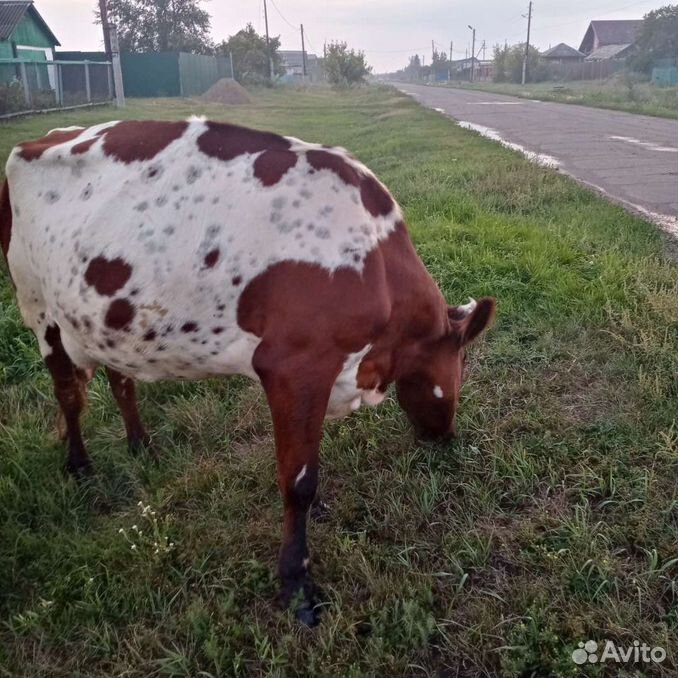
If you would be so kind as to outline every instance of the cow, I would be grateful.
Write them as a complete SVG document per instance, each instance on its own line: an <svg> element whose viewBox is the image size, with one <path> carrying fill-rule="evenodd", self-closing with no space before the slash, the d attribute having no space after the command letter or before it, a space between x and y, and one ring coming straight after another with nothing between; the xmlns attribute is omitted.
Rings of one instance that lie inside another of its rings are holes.
<svg viewBox="0 0 678 678"><path fill-rule="evenodd" d="M277 462L277 478L285 509L278 568L283 603L295 600L297 617L309 626L318 622L306 535L307 517L316 492L323 421L384 401L388 385L395 383L396 397L419 435L442 440L454 435L466 347L488 327L496 311L493 297L450 307L415 251L397 202L372 172L344 149L305 142L298 139L194 117L186 121L124 121L55 130L40 139L19 144L10 154L0 200L0 240L23 320L35 334L60 407L68 449L67 469L78 476L91 467L79 426L88 378L103 365L123 418L131 449L150 443L136 407L135 382L242 374L262 383L272 416Z"/></svg>

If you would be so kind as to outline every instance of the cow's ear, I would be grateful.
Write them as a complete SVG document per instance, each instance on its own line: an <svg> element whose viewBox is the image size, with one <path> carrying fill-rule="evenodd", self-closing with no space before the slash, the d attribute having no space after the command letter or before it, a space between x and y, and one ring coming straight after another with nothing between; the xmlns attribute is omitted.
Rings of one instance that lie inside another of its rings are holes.
<svg viewBox="0 0 678 678"><path fill-rule="evenodd" d="M471 343L490 326L496 313L496 302L494 298L484 297L477 301L472 299L465 305L448 307L448 317L450 325L450 332L461 346Z"/></svg>

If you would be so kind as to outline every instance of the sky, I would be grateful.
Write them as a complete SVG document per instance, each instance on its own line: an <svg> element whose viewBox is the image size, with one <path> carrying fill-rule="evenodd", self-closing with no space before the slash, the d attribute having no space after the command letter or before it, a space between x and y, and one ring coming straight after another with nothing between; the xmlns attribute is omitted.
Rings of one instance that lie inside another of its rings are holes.
<svg viewBox="0 0 678 678"><path fill-rule="evenodd" d="M483 59L481 47L485 40L487 58L491 58L493 44L524 42L527 28L527 0L268 0L269 26L272 35L281 35L282 49L302 49L298 24L304 22L308 52L322 54L324 41L343 40L351 46L365 51L368 61L378 73L396 70L407 65L409 55L417 53L425 57L425 63L430 63L432 39L438 50L449 52L450 40L454 43L454 58L463 58L471 46L471 25L476 28L476 53ZM578 49L589 22L595 19L635 19L663 5L670 4L669 0L535 0L530 43L543 50L562 41ZM93 24L93 12L98 0L35 0L35 4L60 41L64 50L96 50L102 48L101 28ZM218 42L236 32L250 21L260 33L264 31L263 0L207 0L201 4L211 15L213 39Z"/></svg>

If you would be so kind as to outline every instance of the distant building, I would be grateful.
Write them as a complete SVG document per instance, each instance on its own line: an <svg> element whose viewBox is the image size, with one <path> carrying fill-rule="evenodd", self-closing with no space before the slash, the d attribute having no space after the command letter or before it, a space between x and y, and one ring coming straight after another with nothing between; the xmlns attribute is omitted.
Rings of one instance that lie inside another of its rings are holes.
<svg viewBox="0 0 678 678"><path fill-rule="evenodd" d="M287 73L282 77L289 81L302 80L303 76L303 52L300 50L281 50L278 52ZM320 63L317 55L306 52L306 75L308 80L314 81L319 79L320 73Z"/></svg>
<svg viewBox="0 0 678 678"><path fill-rule="evenodd" d="M586 60L592 61L613 60L624 59L631 52L643 23L643 20L604 20L600 21L591 21L580 46L579 51L586 55Z"/></svg>
<svg viewBox="0 0 678 678"><path fill-rule="evenodd" d="M493 60L478 60L474 70L474 81L492 81L494 72L494 64Z"/></svg>
<svg viewBox="0 0 678 678"><path fill-rule="evenodd" d="M0 0L0 59L7 59L18 58L40 62L54 60L54 48L61 45L37 10L31 0Z"/></svg>
<svg viewBox="0 0 678 678"><path fill-rule="evenodd" d="M559 43L559 44L547 50L540 54L541 58L548 60L551 63L565 64L583 61L586 55L582 52L564 43Z"/></svg>
<svg viewBox="0 0 678 678"><path fill-rule="evenodd" d="M474 76L477 74L480 62L477 58L468 57L463 59L450 61L449 66L452 77L452 79L466 79L470 80L470 75L472 66L473 64Z"/></svg>

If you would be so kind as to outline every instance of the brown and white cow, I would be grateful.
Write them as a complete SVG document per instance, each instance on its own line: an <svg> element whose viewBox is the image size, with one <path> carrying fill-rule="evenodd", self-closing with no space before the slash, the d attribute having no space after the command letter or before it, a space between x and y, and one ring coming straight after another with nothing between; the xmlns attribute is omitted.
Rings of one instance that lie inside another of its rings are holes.
<svg viewBox="0 0 678 678"><path fill-rule="evenodd" d="M273 417L280 489L284 500L284 527L279 567L285 601L302 592L301 620L315 622L306 535L307 514L316 492L323 419L382 402L388 385L395 381L397 398L415 427L425 436L452 436L463 373L464 347L486 330L496 305L491 297L462 306L448 306L414 249L396 201L368 169L342 149L305 143L297 139L194 118L184 122L126 121L59 130L14 148L7 165L7 179L0 197L0 237L24 322L35 332L65 420L69 470L77 474L90 466L79 428L87 374L104 365L123 417L131 447L149 442L136 408L134 380L193 379L238 373L262 382Z"/></svg>

